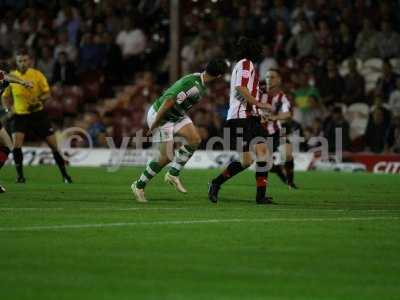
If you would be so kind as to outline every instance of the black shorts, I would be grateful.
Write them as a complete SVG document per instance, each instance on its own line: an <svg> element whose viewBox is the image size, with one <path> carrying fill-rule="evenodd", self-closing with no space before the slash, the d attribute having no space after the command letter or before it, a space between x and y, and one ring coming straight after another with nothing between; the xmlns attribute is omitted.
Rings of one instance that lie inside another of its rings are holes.
<svg viewBox="0 0 400 300"><path fill-rule="evenodd" d="M54 134L54 130L51 124L47 115L44 111L40 111L27 114L15 114L12 119L11 125L11 129L13 133L18 132L26 133L31 132L38 136L40 138L45 138L53 134Z"/></svg>
<svg viewBox="0 0 400 300"><path fill-rule="evenodd" d="M234 150L240 152L249 152L250 146L258 143L264 141L268 137L267 133L261 125L260 118L256 117L249 117L251 118L239 119L233 119L229 120L225 123L224 134L224 140L229 141L229 150ZM230 134L227 136L230 138L227 138L226 134Z"/></svg>

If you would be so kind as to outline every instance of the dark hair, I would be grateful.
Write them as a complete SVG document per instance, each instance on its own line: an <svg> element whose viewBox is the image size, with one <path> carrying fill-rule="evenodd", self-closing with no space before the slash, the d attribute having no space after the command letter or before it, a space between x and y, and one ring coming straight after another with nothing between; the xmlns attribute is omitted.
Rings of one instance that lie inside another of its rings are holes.
<svg viewBox="0 0 400 300"><path fill-rule="evenodd" d="M205 71L210 75L216 77L225 73L227 68L227 66L226 62L222 59L212 59L207 65Z"/></svg>
<svg viewBox="0 0 400 300"><path fill-rule="evenodd" d="M341 107L339 106L334 106L332 110L332 113L335 114L342 114L343 112Z"/></svg>
<svg viewBox="0 0 400 300"><path fill-rule="evenodd" d="M29 52L27 48L25 47L19 47L15 52L15 54L16 56L27 55L29 56Z"/></svg>
<svg viewBox="0 0 400 300"><path fill-rule="evenodd" d="M253 39L250 39L246 37L240 37L236 44L237 54L237 59L241 59L245 58L250 60L253 61L257 61L261 58L262 48L261 43Z"/></svg>

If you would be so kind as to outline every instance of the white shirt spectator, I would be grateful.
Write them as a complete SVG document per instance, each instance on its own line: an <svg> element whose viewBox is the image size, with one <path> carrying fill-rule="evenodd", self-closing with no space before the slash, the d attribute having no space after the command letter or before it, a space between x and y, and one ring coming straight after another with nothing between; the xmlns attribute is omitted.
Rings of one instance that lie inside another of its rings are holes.
<svg viewBox="0 0 400 300"><path fill-rule="evenodd" d="M59 44L55 47L54 52L54 58L57 59L58 59L59 53L64 52L66 53L69 60L71 61L75 61L77 57L77 51L76 47L68 43L62 43L64 44Z"/></svg>
<svg viewBox="0 0 400 300"><path fill-rule="evenodd" d="M116 42L121 48L124 57L134 56L142 53L146 49L147 43L146 37L142 30L138 29L134 29L129 31L125 30L120 31L116 38Z"/></svg>
<svg viewBox="0 0 400 300"><path fill-rule="evenodd" d="M395 89L390 95L388 104L390 109L393 114L393 115L400 116L400 89Z"/></svg>
<svg viewBox="0 0 400 300"><path fill-rule="evenodd" d="M269 71L271 69L276 69L278 68L278 64L274 57L265 57L261 63L259 67L259 78L264 78L268 70Z"/></svg>

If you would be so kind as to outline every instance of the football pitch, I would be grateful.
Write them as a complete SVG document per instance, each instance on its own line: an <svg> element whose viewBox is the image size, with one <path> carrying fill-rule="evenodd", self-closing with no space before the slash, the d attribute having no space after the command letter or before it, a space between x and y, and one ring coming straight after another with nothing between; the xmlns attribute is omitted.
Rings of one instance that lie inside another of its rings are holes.
<svg viewBox="0 0 400 300"><path fill-rule="evenodd" d="M310 172L296 174L296 181L301 190L288 190L274 174L270 174L270 193L278 205L258 207L255 203L254 173L247 171L228 182L221 191L218 205L209 203L207 199L207 183L219 170L185 170L181 178L190 192L186 195L179 194L163 182L163 173L152 181L147 189L148 204L135 203L129 186L142 169L124 168L114 173L107 172L106 168L69 168L75 182L72 186L63 184L55 167L26 168L27 184L16 185L14 168L7 167L0 171L0 181L7 189L7 193L0 195L0 300L50 299L130 299L280 299L289 300L361 299L400 299L400 177L395 175L354 174Z"/></svg>

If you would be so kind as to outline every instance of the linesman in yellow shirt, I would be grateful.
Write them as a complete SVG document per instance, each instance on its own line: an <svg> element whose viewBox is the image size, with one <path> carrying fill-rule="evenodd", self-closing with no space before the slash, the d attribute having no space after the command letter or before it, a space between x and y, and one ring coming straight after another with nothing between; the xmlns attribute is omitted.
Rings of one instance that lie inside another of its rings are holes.
<svg viewBox="0 0 400 300"><path fill-rule="evenodd" d="M50 89L46 78L40 71L30 67L31 63L30 57L26 48L20 48L16 54L16 60L17 70L10 73L16 77L28 81L32 83L32 88L27 88L23 86L11 83L4 91L2 97L3 107L13 112L12 123L13 155L17 173L17 183L25 183L25 178L23 172L23 157L22 148L25 136L28 131L31 131L40 138L44 139L52 150L55 161L59 168L65 183L72 183L72 179L67 173L64 160L59 152L54 130L51 125L48 116L43 110L44 104L50 97Z"/></svg>
<svg viewBox="0 0 400 300"><path fill-rule="evenodd" d="M7 160L10 152L12 148L12 141L10 137L5 128L4 129L0 121L0 170ZM15 77L0 69L0 95L2 94L4 89L11 83L21 84L27 88L32 88L32 84L29 82ZM0 185L0 193L4 193L6 191L4 187Z"/></svg>

